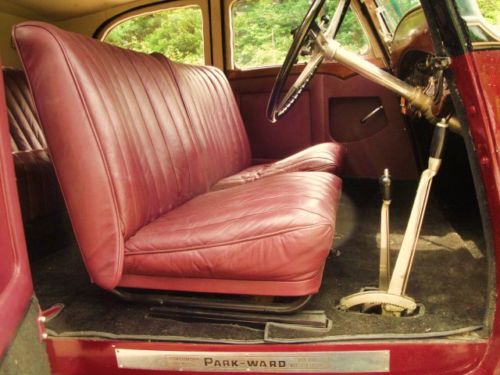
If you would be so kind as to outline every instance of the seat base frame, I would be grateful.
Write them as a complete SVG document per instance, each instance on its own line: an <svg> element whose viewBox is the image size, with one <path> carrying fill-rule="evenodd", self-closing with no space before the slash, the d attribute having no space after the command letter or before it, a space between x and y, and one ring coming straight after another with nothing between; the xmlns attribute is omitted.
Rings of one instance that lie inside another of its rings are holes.
<svg viewBox="0 0 500 375"><path fill-rule="evenodd" d="M231 311L221 311L205 309L189 308L182 308L166 306L158 306L150 309L149 316L154 318L167 319L189 319L189 321L205 321L217 323L229 323L233 324L237 323L248 324L254 326L265 326L269 323L273 323L284 324L293 326L306 327L317 329L324 329L328 328L330 321L326 316L324 311L302 311L291 314L276 314L249 312Z"/></svg>
<svg viewBox="0 0 500 375"><path fill-rule="evenodd" d="M165 305L185 308L197 310L201 309L205 309L223 311L244 312L267 313L280 315L281 314L292 314L301 310L305 307L312 297L311 295L304 296L296 298L289 302L276 302L266 303L250 301L245 301L217 298L206 298L195 296L183 296L168 294L151 294L135 293L119 289L115 289L111 292L125 301L160 305L165 307Z"/></svg>
<svg viewBox="0 0 500 375"><path fill-rule="evenodd" d="M323 273L323 266L317 273L304 279L287 281L275 280L252 280L230 279L183 278L175 277L125 274L124 273L117 287L151 290L190 292L263 296L298 297L317 293L321 284Z"/></svg>

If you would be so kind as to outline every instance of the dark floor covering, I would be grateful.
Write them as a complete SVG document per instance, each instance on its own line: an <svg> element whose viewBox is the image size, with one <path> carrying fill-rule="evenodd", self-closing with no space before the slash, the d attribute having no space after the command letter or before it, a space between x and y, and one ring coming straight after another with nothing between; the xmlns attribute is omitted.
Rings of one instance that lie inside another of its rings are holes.
<svg viewBox="0 0 500 375"><path fill-rule="evenodd" d="M340 337L344 335L409 334L433 334L482 324L485 312L487 288L487 260L481 253L485 248L477 217L447 217L439 207L437 199L431 198L408 287L407 293L425 306L426 314L416 317L401 318L337 311L336 306L341 297L357 291L363 286L375 286L378 279L378 243L380 198L376 181L351 180L344 183L344 195L338 215L334 253L327 259L322 288L306 309L325 310L333 325L328 332L309 332L273 327L266 332L277 340ZM70 247L34 263L33 270L36 292L43 309L57 303L63 303L65 307L62 313L46 325L53 335L119 336L127 338L176 339L201 341L246 342L263 342L264 329L239 325L157 319L148 317L148 306L128 303L90 284L76 247ZM395 260L409 214L416 185L412 183L396 183L391 210L392 258ZM465 228L466 238L457 233L450 223L457 227Z"/></svg>

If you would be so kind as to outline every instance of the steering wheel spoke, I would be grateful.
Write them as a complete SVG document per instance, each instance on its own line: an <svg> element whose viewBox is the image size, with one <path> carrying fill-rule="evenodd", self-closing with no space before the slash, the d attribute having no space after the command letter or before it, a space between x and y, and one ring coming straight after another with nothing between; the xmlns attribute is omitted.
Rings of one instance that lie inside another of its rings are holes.
<svg viewBox="0 0 500 375"><path fill-rule="evenodd" d="M305 46L310 43L312 47L311 51L314 56L315 54L314 40L309 33L314 27L319 28L315 22L324 6L325 0L314 0L303 20L300 26L294 33L293 41L283 64L277 77L268 103L267 112L267 117L270 122L274 123L287 112L296 101L305 86L306 81L310 80L311 74L300 74L297 80L288 91L285 95L283 99L280 100L285 84L295 62ZM309 71L316 69L307 68L313 60L312 54L304 70Z"/></svg>
<svg viewBox="0 0 500 375"><path fill-rule="evenodd" d="M348 0L340 0L336 10L331 21L323 16L318 20L320 13L324 6L326 0L314 0L311 5L300 26L293 31L294 38L284 62L277 77L268 103L267 112L267 117L270 122L274 123L288 112L304 90L324 58L324 49L319 41L334 36L338 28L342 15L348 4ZM294 83L282 98L282 93L293 66L297 62L299 55L305 56L309 56L308 62Z"/></svg>
<svg viewBox="0 0 500 375"><path fill-rule="evenodd" d="M314 51L311 58L302 71L297 79L287 92L278 106L282 108L280 112L278 112L278 118L284 115L298 99L309 82L314 75L317 69L323 60L323 56L322 52Z"/></svg>

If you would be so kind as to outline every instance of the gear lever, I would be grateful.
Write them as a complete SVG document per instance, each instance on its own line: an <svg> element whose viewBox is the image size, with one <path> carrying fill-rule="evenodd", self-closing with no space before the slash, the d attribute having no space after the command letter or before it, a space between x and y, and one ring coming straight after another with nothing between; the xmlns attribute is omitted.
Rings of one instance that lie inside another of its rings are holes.
<svg viewBox="0 0 500 375"><path fill-rule="evenodd" d="M389 213L389 209L391 202L391 180L388 169L384 169L384 174L380 177L379 181L382 197L381 217L380 236L380 240L379 285L379 290L387 290L390 277L390 246Z"/></svg>

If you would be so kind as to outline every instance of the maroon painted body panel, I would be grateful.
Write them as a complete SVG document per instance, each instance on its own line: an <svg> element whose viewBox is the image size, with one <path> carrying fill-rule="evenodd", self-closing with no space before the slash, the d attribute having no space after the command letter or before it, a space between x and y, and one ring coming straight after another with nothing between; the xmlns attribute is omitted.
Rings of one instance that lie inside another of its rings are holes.
<svg viewBox="0 0 500 375"><path fill-rule="evenodd" d="M212 345L132 342L118 341L103 341L64 339L53 339L48 341L48 350L54 374L77 375L92 374L96 375L103 374L145 374L144 370L128 370L118 369L115 356L115 348L126 349L185 351L264 352L310 352L391 350L390 361L391 374L465 374L473 370L478 364L487 346L486 342L474 343L445 343L437 341L433 343L384 343L368 344L364 343L352 344L267 345Z"/></svg>
<svg viewBox="0 0 500 375"><path fill-rule="evenodd" d="M0 249L1 253L0 270L0 319L0 358L2 358L24 316L33 293L32 281L28 261L18 197L15 181L13 163L5 102L3 76L0 74Z"/></svg>
<svg viewBox="0 0 500 375"><path fill-rule="evenodd" d="M485 188L487 205L491 222L491 232L493 236L494 255L498 262L500 255L500 108L500 82L498 70L500 63L500 50L493 51L480 51L454 58L452 66L457 86L461 96L467 116ZM497 300L497 306L494 320L492 337L484 363L485 369L500 371L500 313ZM496 272L496 286L500 281L500 269L497 263Z"/></svg>

